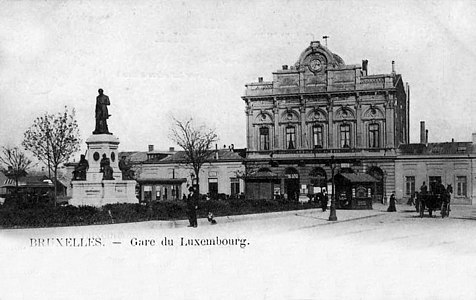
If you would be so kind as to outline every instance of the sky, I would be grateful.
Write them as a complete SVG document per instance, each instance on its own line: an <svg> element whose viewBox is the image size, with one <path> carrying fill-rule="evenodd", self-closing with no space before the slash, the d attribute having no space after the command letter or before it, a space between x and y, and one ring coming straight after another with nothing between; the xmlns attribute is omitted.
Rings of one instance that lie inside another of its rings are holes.
<svg viewBox="0 0 476 300"><path fill-rule="evenodd" d="M258 76L272 81L272 73L285 64L292 65L312 40L322 40L322 36L328 35L328 49L342 57L347 64L360 64L363 59L369 60L369 74L391 73L391 60L411 89L410 120L411 142L419 142L419 121L425 119L430 142L471 141L471 134L476 131L476 122L472 116L475 112L476 78L476 1L217 1L213 0L193 1L0 1L0 146L21 144L24 132L36 117L46 112L54 113L63 111L65 106L75 110L83 142L90 136L95 127L94 112L97 90L101 87L111 100L109 130L120 139L119 150L124 151L146 151L149 144L163 150L175 146L169 138L172 117L183 120L192 117L195 122L216 129L220 145L234 144L236 148L246 147L245 105L242 99L246 83L257 81Z"/></svg>

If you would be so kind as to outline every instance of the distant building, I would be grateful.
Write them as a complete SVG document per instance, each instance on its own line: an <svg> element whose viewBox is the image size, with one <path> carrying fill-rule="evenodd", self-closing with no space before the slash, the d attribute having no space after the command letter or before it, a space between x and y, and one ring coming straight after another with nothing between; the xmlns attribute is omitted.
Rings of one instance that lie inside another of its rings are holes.
<svg viewBox="0 0 476 300"><path fill-rule="evenodd" d="M49 192L54 192L54 179L50 179L45 175L27 175L27 176L19 178L18 183L18 189L20 193L36 195L37 194L43 194ZM15 180L10 178L4 178L0 185L0 191L4 194L0 194L0 197L8 195L14 193L17 187ZM59 179L57 182L57 196L67 196L67 185ZM3 178L1 175L0 178Z"/></svg>
<svg viewBox="0 0 476 300"><path fill-rule="evenodd" d="M363 60L361 65L349 65L344 63L343 59L318 42L311 42L310 46L303 51L293 66L283 65L281 70L274 72L272 81L264 81L261 76L257 82L246 84L245 94L242 98L246 105L246 124L247 149L246 166L247 198L269 198L271 192L293 200L329 187L328 182L331 177L331 165L337 164L337 172L369 173L379 181L372 193L375 201L381 201L384 196L389 196L395 188L395 162L398 146L409 143L409 86L404 83L401 75L396 73L393 61L391 74L368 75L368 61Z"/></svg>
<svg viewBox="0 0 476 300"><path fill-rule="evenodd" d="M140 186L140 201L171 200L182 199L183 195L188 194L188 187L191 186L195 178L194 172L186 163L186 157L184 151L179 151L174 154L159 160L147 160L142 163L138 172L137 180ZM208 194L212 198L217 198L219 194L229 195L234 195L244 192L243 180L239 178L244 172L243 158L236 152L231 149L221 149L216 151L211 151L210 160L202 166L199 178L200 194Z"/></svg>
<svg viewBox="0 0 476 300"><path fill-rule="evenodd" d="M425 182L431 192L436 182L441 183L445 186L451 185L453 189L452 202L458 204L476 204L476 132L472 136L472 142L464 142L428 143L424 126L424 122L421 123L421 139L420 143L414 144L401 145L398 150L398 155L395 162L396 184L396 197L405 201L414 195L415 191L418 193L423 182Z"/></svg>

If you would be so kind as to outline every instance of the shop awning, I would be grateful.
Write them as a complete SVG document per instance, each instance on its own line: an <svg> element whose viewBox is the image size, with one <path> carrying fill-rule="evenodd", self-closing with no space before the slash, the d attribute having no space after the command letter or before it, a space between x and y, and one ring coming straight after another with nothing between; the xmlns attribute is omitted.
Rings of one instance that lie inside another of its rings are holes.
<svg viewBox="0 0 476 300"><path fill-rule="evenodd" d="M372 176L368 174L364 173L339 173L334 176L334 180L342 179L346 180L352 183L367 183L380 182Z"/></svg>
<svg viewBox="0 0 476 300"><path fill-rule="evenodd" d="M279 179L283 178L283 176L272 172L270 171L258 171L247 175L242 176L242 178L246 180L251 179L264 179L262 180L269 179Z"/></svg>
<svg viewBox="0 0 476 300"><path fill-rule="evenodd" d="M155 178L151 177L147 178L148 177L144 178L141 178L137 179L137 182L142 183L161 184L181 184L186 182L188 180L185 178Z"/></svg>

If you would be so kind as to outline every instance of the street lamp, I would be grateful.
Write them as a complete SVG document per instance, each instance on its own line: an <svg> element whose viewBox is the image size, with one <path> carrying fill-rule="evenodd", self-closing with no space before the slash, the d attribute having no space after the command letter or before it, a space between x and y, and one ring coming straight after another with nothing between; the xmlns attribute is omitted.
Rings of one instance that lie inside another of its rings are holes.
<svg viewBox="0 0 476 300"><path fill-rule="evenodd" d="M332 154L331 159L331 163L330 161L331 166L332 192L331 200L330 213L328 221L337 221L336 211L335 200L335 188L334 175L335 165L334 161L334 157Z"/></svg>

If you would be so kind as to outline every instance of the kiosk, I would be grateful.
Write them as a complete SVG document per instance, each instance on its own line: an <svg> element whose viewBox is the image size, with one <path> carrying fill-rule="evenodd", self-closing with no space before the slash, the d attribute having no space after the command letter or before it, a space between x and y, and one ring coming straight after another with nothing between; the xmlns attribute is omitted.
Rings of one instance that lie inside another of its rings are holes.
<svg viewBox="0 0 476 300"><path fill-rule="evenodd" d="M372 209L372 197L375 192L376 186L378 182L375 178L368 174L340 173L334 176L336 199L336 207L346 209Z"/></svg>

